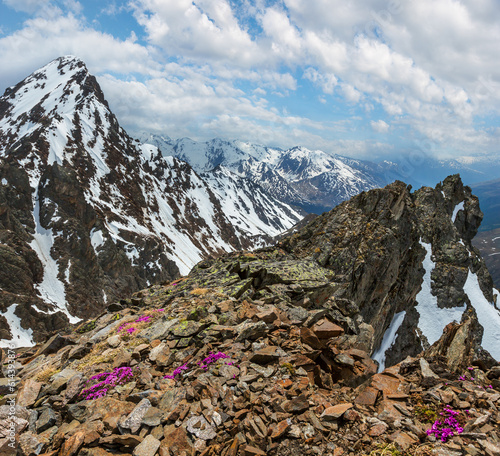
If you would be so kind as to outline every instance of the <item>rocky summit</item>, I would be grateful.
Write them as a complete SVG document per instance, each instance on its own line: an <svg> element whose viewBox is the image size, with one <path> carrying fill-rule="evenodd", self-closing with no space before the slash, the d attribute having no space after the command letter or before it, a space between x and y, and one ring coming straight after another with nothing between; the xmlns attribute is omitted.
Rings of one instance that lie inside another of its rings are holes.
<svg viewBox="0 0 500 456"><path fill-rule="evenodd" d="M321 216L272 247L228 254L199 262L186 277L145 289L108 306L101 315L55 334L39 345L3 353L0 387L0 454L59 456L102 456L131 454L137 456L381 455L500 456L500 368L498 361L498 292L492 288L490 275L471 241L482 218L477 199L456 175L433 187L413 191L401 182L362 193Z"/></svg>

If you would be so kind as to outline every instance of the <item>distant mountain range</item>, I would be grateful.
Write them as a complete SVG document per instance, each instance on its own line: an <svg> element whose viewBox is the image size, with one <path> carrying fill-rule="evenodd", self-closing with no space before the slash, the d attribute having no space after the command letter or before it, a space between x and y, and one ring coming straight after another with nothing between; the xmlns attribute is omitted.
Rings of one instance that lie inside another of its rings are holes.
<svg viewBox="0 0 500 456"><path fill-rule="evenodd" d="M371 162L353 159L338 155L330 155L320 150L310 150L303 147L296 147L284 150L262 146L240 141L228 141L217 138L206 142L199 142L186 138L175 140L162 136L145 133L139 136L141 142L154 145L166 156L174 156L190 164L197 172L202 173L221 167L229 170L233 173L257 183L276 199L308 212L321 213L329 210L336 205L363 191L383 186L387 183L385 172L387 168L386 164L379 165Z"/></svg>

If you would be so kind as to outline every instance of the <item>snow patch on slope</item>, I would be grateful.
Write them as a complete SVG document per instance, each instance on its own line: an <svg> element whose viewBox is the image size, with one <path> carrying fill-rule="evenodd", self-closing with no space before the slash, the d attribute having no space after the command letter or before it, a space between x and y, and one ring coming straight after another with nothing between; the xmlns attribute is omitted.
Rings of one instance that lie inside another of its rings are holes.
<svg viewBox="0 0 500 456"><path fill-rule="evenodd" d="M493 303L488 302L479 286L477 275L469 270L467 279L464 286L464 290L476 312L478 320L484 330L483 336L481 344L483 348L487 350L496 360L500 360L500 312L495 308Z"/></svg>
<svg viewBox="0 0 500 456"><path fill-rule="evenodd" d="M454 224L458 213L458 212L464 209L464 202L462 201L455 206L454 211L452 215L452 221Z"/></svg>
<svg viewBox="0 0 500 456"><path fill-rule="evenodd" d="M466 309L466 304L462 307L444 308L439 308L436 297L432 295L431 288L431 274L436 264L431 260L432 248L431 244L424 243L420 240L420 245L426 249L426 255L423 264L425 272L421 289L416 298L417 304L416 309L420 316L418 324L418 327L431 345L441 337L444 327L448 324L454 321L460 322L463 313Z"/></svg>
<svg viewBox="0 0 500 456"><path fill-rule="evenodd" d="M58 277L59 268L57 263L52 257L50 252L54 244L54 237L51 229L46 229L41 226L40 219L40 203L37 191L35 192L34 199L34 210L35 232L33 241L30 244L31 248L36 252L44 268L43 281L39 284L35 284L35 287L45 301L52 304L66 315L71 323L78 323L81 319L71 315L67 308L64 283Z"/></svg>
<svg viewBox="0 0 500 456"><path fill-rule="evenodd" d="M397 333L399 329L403 322L406 315L406 310L395 314L388 328L384 334L382 341L379 348L373 353L372 359L378 362L379 364L378 372L381 372L385 369L386 353L395 343L397 339Z"/></svg>
<svg viewBox="0 0 500 456"><path fill-rule="evenodd" d="M33 329L24 329L21 325L21 320L15 313L18 304L13 304L8 307L5 313L0 312L0 315L4 317L9 325L12 336L12 339L0 339L0 347L12 347L12 343L16 348L21 347L31 347L35 345L33 338Z"/></svg>

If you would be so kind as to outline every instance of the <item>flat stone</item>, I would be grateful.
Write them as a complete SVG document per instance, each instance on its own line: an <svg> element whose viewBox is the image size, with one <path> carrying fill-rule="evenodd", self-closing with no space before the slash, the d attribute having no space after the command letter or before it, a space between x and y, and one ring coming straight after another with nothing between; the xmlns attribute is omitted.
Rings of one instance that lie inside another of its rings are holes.
<svg viewBox="0 0 500 456"><path fill-rule="evenodd" d="M318 349L320 350L325 348L325 347L324 343L320 341L318 337L313 331L306 327L301 327L300 330L300 338L302 343L307 345L314 349Z"/></svg>
<svg viewBox="0 0 500 456"><path fill-rule="evenodd" d="M372 377L371 382L371 386L376 389L384 393L384 395L391 394L395 394L401 392L400 385L400 380L391 376L387 375L383 374L376 374Z"/></svg>
<svg viewBox="0 0 500 456"><path fill-rule="evenodd" d="M266 456L267 453L256 447L248 445L246 445L243 450L244 456Z"/></svg>
<svg viewBox="0 0 500 456"><path fill-rule="evenodd" d="M500 456L500 445L494 443L487 440L480 440L479 442L481 446L482 446L489 456Z"/></svg>
<svg viewBox="0 0 500 456"><path fill-rule="evenodd" d="M257 313L256 316L259 320L263 321L266 323L272 323L278 319L278 312L276 308L272 307L271 308L265 309Z"/></svg>
<svg viewBox="0 0 500 456"><path fill-rule="evenodd" d="M302 433L301 429L299 425L292 425L289 430L288 432L288 436L294 438L298 439L302 437Z"/></svg>
<svg viewBox="0 0 500 456"><path fill-rule="evenodd" d="M139 332L139 336L146 339L150 342L153 340L158 339L160 340L165 339L170 332L171 328L175 327L179 323L179 319L175 318L170 320L166 317L163 317L155 323L149 327L144 329Z"/></svg>
<svg viewBox="0 0 500 456"><path fill-rule="evenodd" d="M60 334L56 334L53 336L39 348L36 354L37 357L43 355L47 355L58 352L63 346L74 343L69 338L61 336Z"/></svg>
<svg viewBox="0 0 500 456"><path fill-rule="evenodd" d="M430 367L429 363L423 358L420 358L419 362L421 370L422 376L425 378L433 378L437 379L440 377L434 373Z"/></svg>
<svg viewBox="0 0 500 456"><path fill-rule="evenodd" d="M323 420L328 421L334 421L341 417L345 412L353 407L353 403L345 403L343 404L339 404L326 408L320 416Z"/></svg>
<svg viewBox="0 0 500 456"><path fill-rule="evenodd" d="M289 418L284 420L283 420L276 424L272 431L271 436L272 439L277 439L283 436L289 429L292 424L292 420Z"/></svg>
<svg viewBox="0 0 500 456"><path fill-rule="evenodd" d="M285 412L290 413L301 413L305 411L309 408L309 403L305 395L301 395L295 398L282 402L281 406Z"/></svg>
<svg viewBox="0 0 500 456"><path fill-rule="evenodd" d="M150 361L155 362L156 362L157 357L163 350L167 350L169 352L170 350L168 346L165 342L162 342L157 345L150 351L148 356Z"/></svg>
<svg viewBox="0 0 500 456"><path fill-rule="evenodd" d="M326 319L322 319L315 323L312 328L313 331L319 339L328 339L334 337L338 337L344 333L344 329Z"/></svg>
<svg viewBox="0 0 500 456"><path fill-rule="evenodd" d="M66 402L70 402L78 396L82 389L84 378L82 373L77 373L79 374L74 375L68 380L65 393L64 394L64 398Z"/></svg>
<svg viewBox="0 0 500 456"><path fill-rule="evenodd" d="M344 353L339 353L341 354L336 355L334 359L336 363L344 367L348 367L350 368L354 367L355 363L354 359L350 356Z"/></svg>
<svg viewBox="0 0 500 456"><path fill-rule="evenodd" d="M133 456L154 456L159 448L161 443L160 441L151 435L147 435L141 443L134 448L133 452Z"/></svg>
<svg viewBox="0 0 500 456"><path fill-rule="evenodd" d="M415 444L419 442L418 441L411 437L406 433L398 430L389 436L389 440L396 443L400 446L403 451L406 451L410 446Z"/></svg>
<svg viewBox="0 0 500 456"><path fill-rule="evenodd" d="M235 379L239 377L240 373L240 369L233 365L231 365L223 364L219 369L219 376L220 376L226 379Z"/></svg>
<svg viewBox="0 0 500 456"><path fill-rule="evenodd" d="M305 322L308 318L309 314L307 310L302 307L298 306L295 307L287 308L286 312L289 319L293 322L298 322L301 324Z"/></svg>
<svg viewBox="0 0 500 456"><path fill-rule="evenodd" d="M36 426L37 433L40 433L48 429L56 424L57 418L55 412L50 408L45 408L42 412L40 416L37 421Z"/></svg>
<svg viewBox="0 0 500 456"><path fill-rule="evenodd" d="M207 421L203 415L191 417L187 422L187 426L186 427L187 431L194 435L198 438L205 440L209 440L214 439L217 435L215 428Z"/></svg>
<svg viewBox="0 0 500 456"><path fill-rule="evenodd" d="M133 410L126 418L119 421L119 428L123 429L128 430L133 434L137 433L142 425L142 421L149 408L152 407L151 403L148 398L144 398L137 405Z"/></svg>
<svg viewBox="0 0 500 456"><path fill-rule="evenodd" d="M161 410L155 407L150 407L146 412L143 417L142 420L142 424L152 427L155 427L160 425L161 424L161 420L164 414L165 413Z"/></svg>
<svg viewBox="0 0 500 456"><path fill-rule="evenodd" d="M44 447L48 442L47 439L42 439L36 434L30 431L27 431L20 436L18 443L21 450L22 454L27 455L39 455L42 451ZM12 455L14 455L16 451L12 450ZM0 454L4 454L3 452ZM5 453L6 455L9 453Z"/></svg>
<svg viewBox="0 0 500 456"><path fill-rule="evenodd" d="M89 341L95 344L95 343L99 342L105 338L109 334L120 326L122 322L119 320L108 325L100 330L89 339Z"/></svg>
<svg viewBox="0 0 500 456"><path fill-rule="evenodd" d="M115 351L116 352L113 360L112 367L115 368L127 366L129 365L132 359L132 354L127 350L123 348L120 348Z"/></svg>
<svg viewBox="0 0 500 456"><path fill-rule="evenodd" d="M266 335L268 330L266 322L260 321L255 323L250 320L248 320L236 326L237 336L234 342L241 342L248 339L253 340L257 339Z"/></svg>
<svg viewBox="0 0 500 456"><path fill-rule="evenodd" d="M250 361L254 363L261 364L267 364L274 361L278 360L280 356L276 349L279 347L273 346L267 346L257 351L250 357Z"/></svg>
<svg viewBox="0 0 500 456"><path fill-rule="evenodd" d="M253 363L249 365L251 368L260 374L261 374L265 377L263 378L268 378L272 376L275 372L277 368L273 365L266 366L266 367L258 365L258 364Z"/></svg>
<svg viewBox="0 0 500 456"><path fill-rule="evenodd" d="M160 449L160 455L163 448L170 452L164 454L179 455L183 452L189 455L192 453L193 445L188 436L186 428L181 426L182 427L174 428L172 429L166 426L164 430L164 438L161 442Z"/></svg>
<svg viewBox="0 0 500 456"><path fill-rule="evenodd" d="M376 402L379 392L378 390L372 387L366 387L356 398L354 402L359 405L374 406Z"/></svg>
<svg viewBox="0 0 500 456"><path fill-rule="evenodd" d="M80 372L74 369L69 368L65 368L65 369L51 377L51 383L48 389L44 393L48 395L52 395L59 394L64 388L67 384L70 379L76 375L80 374Z"/></svg>
<svg viewBox="0 0 500 456"><path fill-rule="evenodd" d="M376 424L370 428L370 430L367 434L372 437L376 437L381 435L385 433L389 427L386 423L382 422Z"/></svg>
<svg viewBox="0 0 500 456"><path fill-rule="evenodd" d="M142 442L143 438L137 435L129 434L112 434L112 435L100 438L99 443L101 445L111 445L131 447L134 448Z"/></svg>
<svg viewBox="0 0 500 456"><path fill-rule="evenodd" d="M72 456L76 455L84 443L87 432L82 430L76 432L64 442L59 453L59 456Z"/></svg>
<svg viewBox="0 0 500 456"><path fill-rule="evenodd" d="M109 347L113 348L117 348L121 343L121 336L118 334L116 334L108 338L106 342Z"/></svg>
<svg viewBox="0 0 500 456"><path fill-rule="evenodd" d="M36 401L38 397L40 391L43 384L42 382L37 382L33 379L29 379L24 382L22 387L19 390L17 398L17 405L21 406L28 407L32 406Z"/></svg>
<svg viewBox="0 0 500 456"><path fill-rule="evenodd" d="M174 336L183 338L192 336L196 334L200 331L201 324L195 321L191 320L185 320L187 321L182 321L176 325L172 327L170 331Z"/></svg>

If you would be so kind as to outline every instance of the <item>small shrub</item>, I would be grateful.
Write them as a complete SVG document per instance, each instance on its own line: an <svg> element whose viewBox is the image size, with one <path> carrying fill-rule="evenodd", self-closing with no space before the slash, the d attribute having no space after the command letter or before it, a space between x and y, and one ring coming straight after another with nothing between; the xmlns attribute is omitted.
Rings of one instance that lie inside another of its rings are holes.
<svg viewBox="0 0 500 456"><path fill-rule="evenodd" d="M415 407L415 414L418 418L419 420L423 422L432 423L438 419L438 413L433 409L428 406L419 405Z"/></svg>
<svg viewBox="0 0 500 456"><path fill-rule="evenodd" d="M96 321L94 320L90 320L82 325L76 329L76 332L82 334L90 331L96 328Z"/></svg>
<svg viewBox="0 0 500 456"><path fill-rule="evenodd" d="M36 381L40 382L47 383L53 375L60 372L60 369L56 369L55 367L51 366L47 366L47 367L43 369L40 373L38 373L36 377Z"/></svg>
<svg viewBox="0 0 500 456"><path fill-rule="evenodd" d="M286 362L281 365L281 368L288 370L288 371L290 374L291 375L295 375L295 369L291 363L287 362Z"/></svg>
<svg viewBox="0 0 500 456"><path fill-rule="evenodd" d="M379 445L377 449L371 451L369 456L402 456L402 453L399 451L394 443L389 443L391 444L383 444Z"/></svg>

